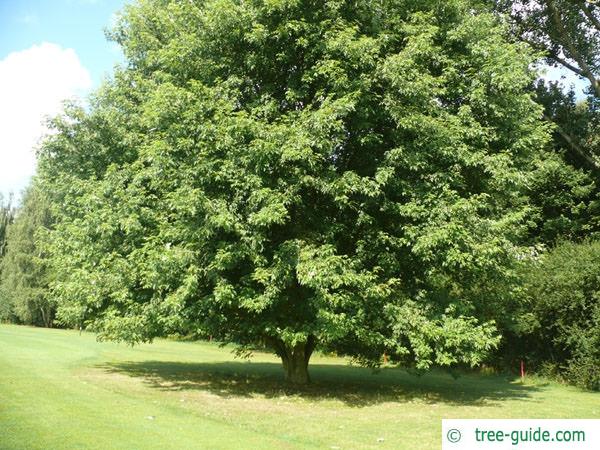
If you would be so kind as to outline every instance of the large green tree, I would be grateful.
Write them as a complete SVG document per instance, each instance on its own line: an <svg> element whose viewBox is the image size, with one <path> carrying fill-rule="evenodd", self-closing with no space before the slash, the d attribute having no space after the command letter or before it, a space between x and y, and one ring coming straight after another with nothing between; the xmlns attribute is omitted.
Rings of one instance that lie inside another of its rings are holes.
<svg viewBox="0 0 600 450"><path fill-rule="evenodd" d="M242 349L263 342L281 357L289 381L307 383L309 358L317 346L354 357L363 364L378 365L384 352L394 361L424 369L435 365L478 364L499 341L493 322L510 304L514 263L524 251L517 245L535 220L524 192L543 158L550 133L528 89L536 76L528 69L534 57L527 45L510 43L497 19L465 1L357 0L181 1L145 0L126 8L112 36L122 47L128 62L96 96L88 113L75 107L54 122L58 131L45 142L39 167L44 187L53 200L58 222L46 245L56 277L52 292L59 303L58 318L68 324L86 324L105 338L139 342L173 332L192 332L240 344Z"/></svg>

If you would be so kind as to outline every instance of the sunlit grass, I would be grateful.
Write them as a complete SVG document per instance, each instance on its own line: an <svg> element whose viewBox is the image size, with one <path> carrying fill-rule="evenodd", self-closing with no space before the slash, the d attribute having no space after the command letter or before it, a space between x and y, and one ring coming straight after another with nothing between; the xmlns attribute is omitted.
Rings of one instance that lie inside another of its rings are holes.
<svg viewBox="0 0 600 450"><path fill-rule="evenodd" d="M374 375L370 370L349 366L344 359L316 355L310 364L313 384L300 390L291 388L284 383L279 361L271 355L257 354L249 361L235 359L230 350L210 343L188 343L163 340L133 348L112 343L98 343L90 333L0 325L0 449L65 449L80 448L109 449L354 448L440 448L441 418L600 418L600 395L540 380L521 381L510 377L465 375L455 379L443 372L416 377L398 369L385 369Z"/></svg>

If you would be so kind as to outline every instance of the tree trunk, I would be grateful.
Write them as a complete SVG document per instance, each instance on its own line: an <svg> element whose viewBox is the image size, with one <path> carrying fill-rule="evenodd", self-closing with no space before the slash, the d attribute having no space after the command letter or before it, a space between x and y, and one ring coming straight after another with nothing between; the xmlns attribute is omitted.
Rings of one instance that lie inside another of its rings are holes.
<svg viewBox="0 0 600 450"><path fill-rule="evenodd" d="M51 328L52 326L52 322L53 322L51 309L48 307L46 308L42 306L40 308L42 319L44 326L44 327Z"/></svg>
<svg viewBox="0 0 600 450"><path fill-rule="evenodd" d="M309 336L306 342L298 343L293 347L287 346L282 342L278 341L274 345L276 353L281 357L285 374L286 381L295 385L305 385L310 383L310 377L308 371L308 364L313 351L315 347L316 341L313 336Z"/></svg>
<svg viewBox="0 0 600 450"><path fill-rule="evenodd" d="M288 355L282 358L283 365L285 373L285 380L292 384L303 385L310 383L310 377L308 371L308 361L310 356L305 356L305 344L299 344L292 349L288 349Z"/></svg>

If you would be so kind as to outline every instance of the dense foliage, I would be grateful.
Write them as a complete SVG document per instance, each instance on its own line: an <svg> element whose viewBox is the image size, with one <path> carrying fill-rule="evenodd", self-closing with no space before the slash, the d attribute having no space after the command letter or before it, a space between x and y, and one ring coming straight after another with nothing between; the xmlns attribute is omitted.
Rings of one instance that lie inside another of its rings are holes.
<svg viewBox="0 0 600 450"><path fill-rule="evenodd" d="M58 303L58 319L66 324L90 326L104 338L138 342L173 332L192 332L247 346L262 342L281 356L290 381L307 382L306 366L315 345L349 355L365 364L378 365L384 352L394 361L424 369L434 365L478 364L499 341L493 322L510 307L514 263L524 250L519 247L538 217L525 194L547 156L548 128L528 89L535 76L529 69L533 56L526 45L508 42L496 18L465 1L364 1L174 2L154 0L128 6L112 37L122 45L128 62L97 95L89 112L73 107L55 121L56 133L44 144L40 164L41 184L51 196L57 223L44 248L50 258L53 297Z"/></svg>
<svg viewBox="0 0 600 450"><path fill-rule="evenodd" d="M6 202L0 193L0 260L6 253L8 244L7 235L7 231L9 226L12 222L14 218L14 210L11 204L11 199Z"/></svg>
<svg viewBox="0 0 600 450"><path fill-rule="evenodd" d="M101 338L135 343L174 333L237 343L242 354L260 344L280 355L290 382L308 382L307 365L314 348L335 351L368 366L379 366L383 355L392 362L424 370L434 366L474 366L486 360L504 337L497 359L525 359L535 367L553 366L563 377L582 386L598 388L597 243L553 245L564 239L579 240L600 231L597 168L599 143L597 97L592 84L587 101L580 101L557 85L538 83L530 67L542 57L583 67L560 35L548 28L552 5L574 3L558 13L570 34L582 31L568 21L577 19L594 34L596 7L583 2L533 2L525 8L518 2L371 0L314 2L307 0L214 0L206 1L144 0L126 7L110 37L121 45L128 62L92 97L88 108L68 104L40 149L38 174L11 226L13 209L0 205L0 318L50 327L54 322L96 330ZM593 74L597 72L594 38L589 45L578 39L576 47ZM512 14L512 22L485 10L485 3Z"/></svg>
<svg viewBox="0 0 600 450"><path fill-rule="evenodd" d="M556 153L548 162L543 164L529 195L539 219L538 226L531 234L533 242L546 244L551 246L561 239L577 239L596 234L600 231L598 220L600 208L600 187L596 181L600 172L600 142L598 138L600 122L598 77L600 73L600 10L596 2L577 0L489 0L488 4L506 20L514 37L538 50L543 57L537 64L543 69L551 65L554 72L560 71L576 75L588 85L586 93L576 92L563 83L539 80L534 87L536 101L544 106L544 118L553 124L553 146Z"/></svg>
<svg viewBox="0 0 600 450"><path fill-rule="evenodd" d="M547 254L533 262L527 273L525 283L526 301L518 321L520 334L527 343L528 357L531 362L551 371L556 371L565 380L590 389L600 390L600 241L590 241L578 244L566 243L558 246Z"/></svg>
<svg viewBox="0 0 600 450"><path fill-rule="evenodd" d="M593 136L597 136L597 132L593 130L597 113L590 111L589 102L583 100L577 101L573 91L563 91L564 87L556 83L544 83L540 81L535 88L536 99L544 108L546 117L555 123L553 141L554 153L541 164L538 172L530 186L528 196L539 218L537 227L530 232L534 242L553 245L558 241L566 239L576 240L597 235L600 230L600 193L597 172L594 168L594 164L587 156L590 151L595 152L595 145L591 141Z"/></svg>
<svg viewBox="0 0 600 450"><path fill-rule="evenodd" d="M8 229L14 218L14 210L11 204L12 197L6 203L1 193L0 195L0 275L1 277L2 264L2 260L6 253L8 248ZM0 301L0 320L7 320L12 319L10 309L4 302Z"/></svg>
<svg viewBox="0 0 600 450"><path fill-rule="evenodd" d="M10 244L4 257L0 262L0 318L12 319L25 324L44 326L48 327L52 325L54 313L54 306L49 298L47 263L48 259L40 247L40 240L52 224L47 199L35 183L28 188L23 197L22 204L14 221L8 229L8 240Z"/></svg>
<svg viewBox="0 0 600 450"><path fill-rule="evenodd" d="M508 14L511 20L513 33L522 40L543 53L548 64L571 72L589 83L588 100L580 105L579 111L571 115L571 120L565 120L564 113L569 111L572 99L566 98L552 86L546 87L547 92L539 98L548 107L546 100L559 94L563 99L546 110L546 118L555 122L558 136L555 142L569 153L568 159L598 174L600 170L600 149L598 141L598 134L600 123L598 107L600 99L600 7L597 2L586 0L537 0L533 1L511 0L494 0L489 2L499 11Z"/></svg>

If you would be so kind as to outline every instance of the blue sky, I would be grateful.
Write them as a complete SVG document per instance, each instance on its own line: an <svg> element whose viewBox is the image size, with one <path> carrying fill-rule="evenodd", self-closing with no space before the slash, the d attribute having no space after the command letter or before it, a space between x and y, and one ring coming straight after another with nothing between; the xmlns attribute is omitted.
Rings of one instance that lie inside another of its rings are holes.
<svg viewBox="0 0 600 450"><path fill-rule="evenodd" d="M59 113L64 98L82 98L99 85L102 79L110 74L115 64L124 61L119 47L105 38L104 30L110 27L115 18L115 14L124 6L126 0L0 0L0 192L5 198L10 192L18 195L28 183L35 170L35 150L40 138L48 131L43 122L46 117Z"/></svg>
<svg viewBox="0 0 600 450"><path fill-rule="evenodd" d="M121 60L120 49L114 44L107 42L103 30L110 26L114 16L125 4L125 0L0 0L0 59L15 51L21 51L43 42L55 43L62 47L74 49L83 66L89 70L94 85L98 84L104 74L111 70L115 62Z"/></svg>

